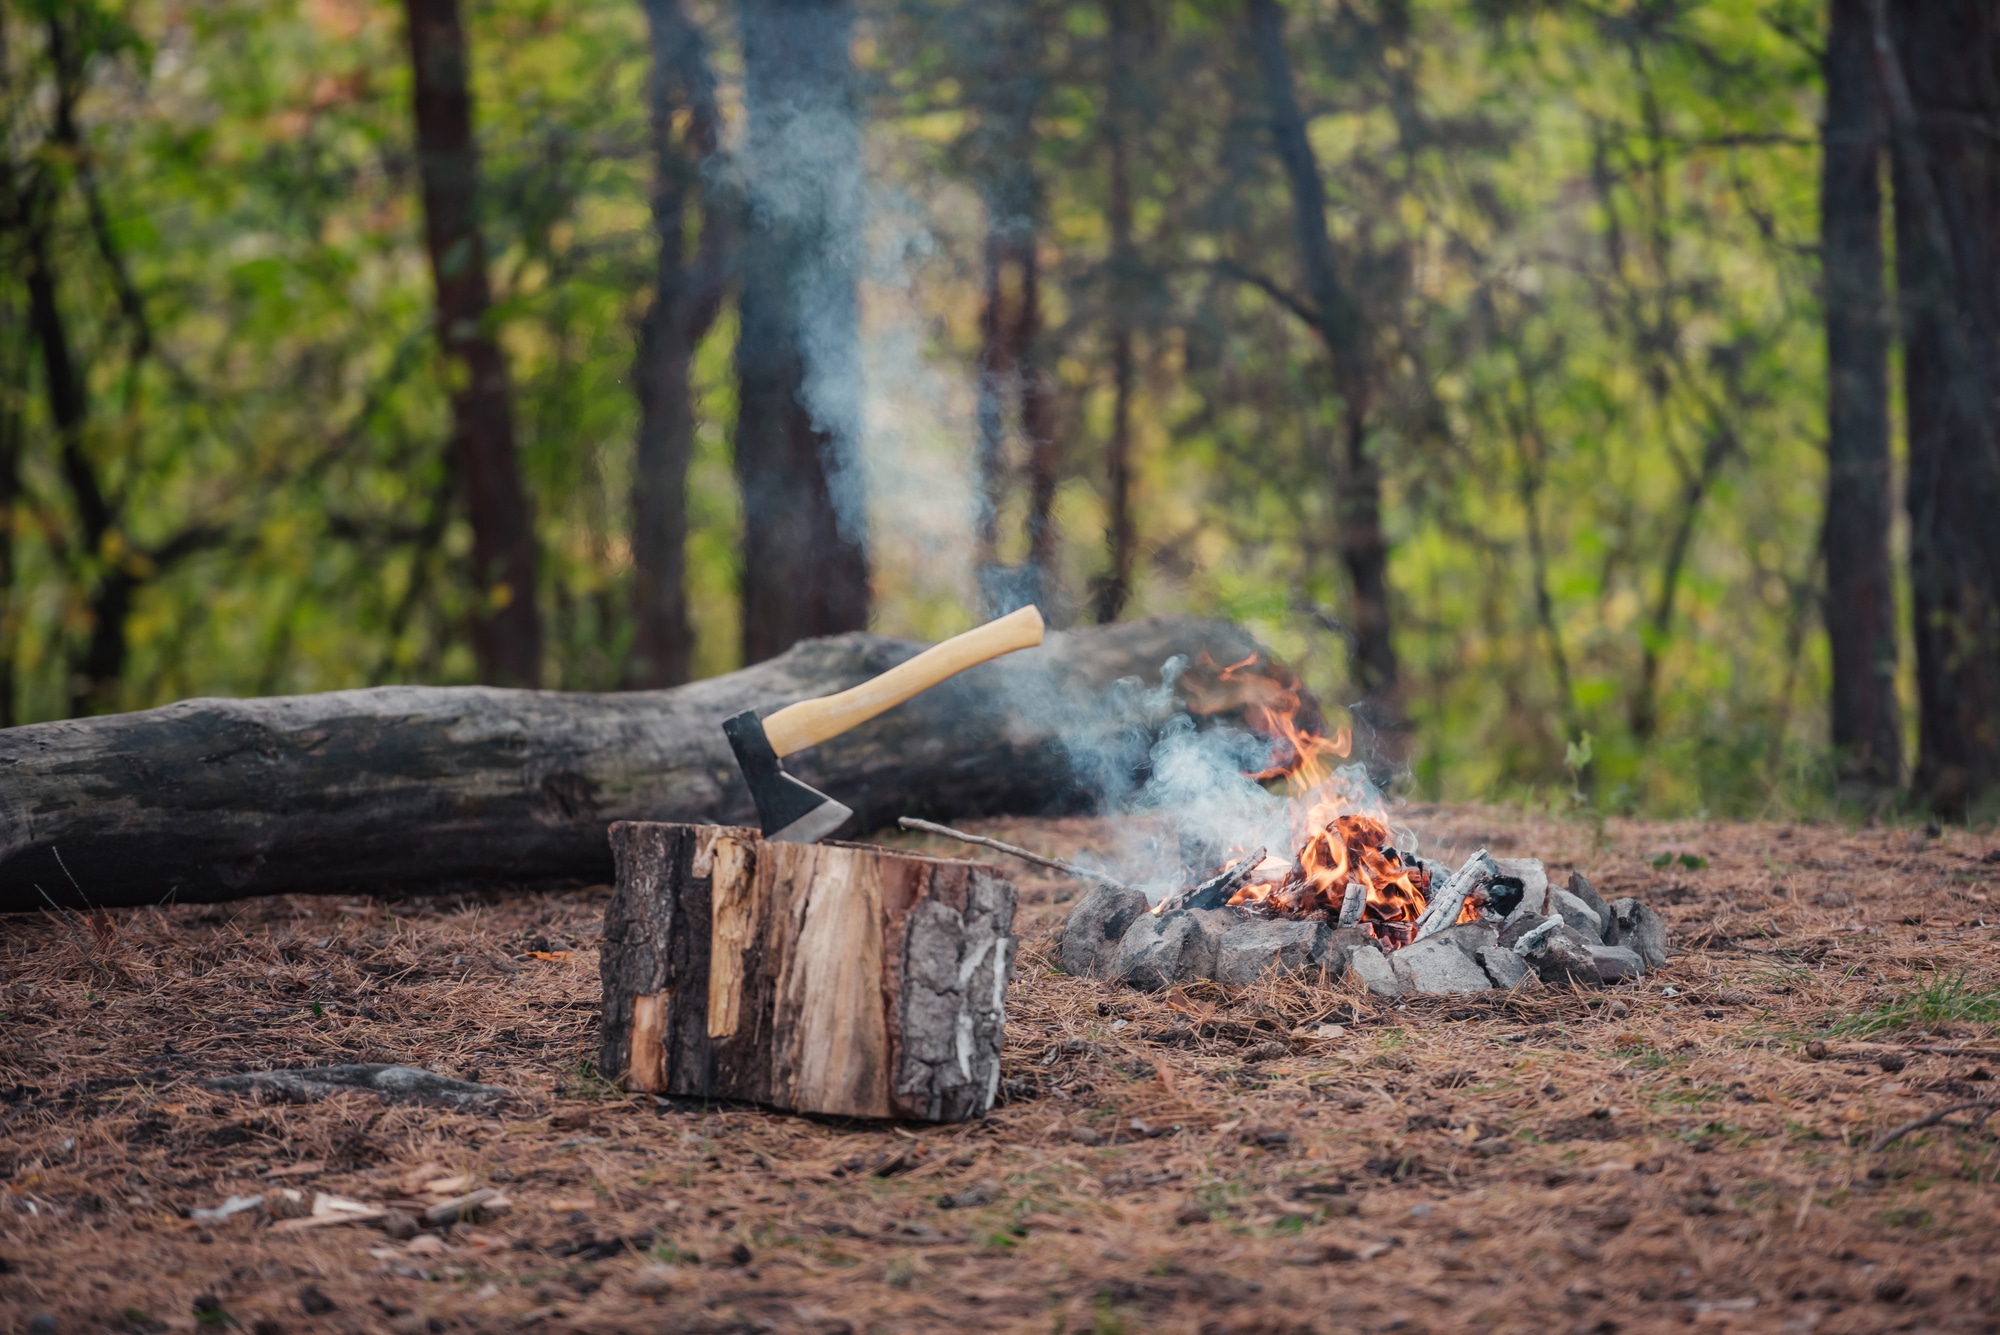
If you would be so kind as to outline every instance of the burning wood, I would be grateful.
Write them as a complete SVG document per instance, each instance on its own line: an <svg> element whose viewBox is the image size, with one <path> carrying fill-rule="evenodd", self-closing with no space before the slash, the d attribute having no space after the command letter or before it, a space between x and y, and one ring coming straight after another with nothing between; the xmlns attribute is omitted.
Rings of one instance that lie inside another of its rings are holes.
<svg viewBox="0 0 2000 1335"><path fill-rule="evenodd" d="M1272 857L1266 848L1226 852L1220 871L1164 898L1147 913L1137 892L1122 886L1095 891L1077 908L1065 930L1063 958L1070 970L1156 988L1200 978L1246 983L1273 969L1317 968L1337 976L1351 971L1377 995L1465 992L1518 986L1534 977L1545 983L1616 982L1666 962L1665 933L1658 917L1631 898L1610 907L1579 874L1562 890L1551 889L1545 867L1536 859L1497 859L1481 848L1454 872L1415 856L1413 836L1393 831L1379 797L1357 767L1336 768L1352 749L1346 729L1331 734L1295 677L1256 656L1222 667L1203 659L1181 678L1180 691L1195 716L1232 716L1270 743L1269 761L1245 777L1285 785L1294 856Z"/></svg>

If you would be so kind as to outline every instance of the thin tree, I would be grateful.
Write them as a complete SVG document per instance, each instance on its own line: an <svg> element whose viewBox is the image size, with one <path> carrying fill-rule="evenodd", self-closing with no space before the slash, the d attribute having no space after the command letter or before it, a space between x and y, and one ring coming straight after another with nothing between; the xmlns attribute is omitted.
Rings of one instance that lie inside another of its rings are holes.
<svg viewBox="0 0 2000 1335"><path fill-rule="evenodd" d="M1918 788L1937 811L1957 816L2000 787L2000 406L1995 403L1995 368L2000 366L2000 150L1992 130L2000 121L2000 91L1993 74L2000 57L2000 11L1978 0L1923 0L1894 7L1869 0L1871 33L1892 132L1896 253L1909 431L1907 502L1919 704Z"/></svg>
<svg viewBox="0 0 2000 1335"><path fill-rule="evenodd" d="M695 419L690 375L695 352L718 312L724 285L724 207L707 169L716 158L720 120L704 39L679 0L643 0L652 44L651 129L654 169L652 213L660 245L653 298L642 323L634 378L640 413L632 483L635 640L626 680L632 686L657 687L683 683L690 678L693 641L686 590L687 476L693 450ZM698 204L699 216L690 254L690 214Z"/></svg>
<svg viewBox="0 0 2000 1335"><path fill-rule="evenodd" d="M1000 0L968 10L966 41L974 54L968 98L976 117L963 145L987 215L977 383L978 565L984 611L991 616L1028 603L1044 603L1052 587L1056 532L1053 520L1059 458L1050 381L1044 364L1040 242L1045 198L1034 166L1035 116L1045 86L1041 29L1029 0ZM1028 492L1026 563L1018 567L1002 564L999 520L1012 472L1006 448L1010 398L1025 449Z"/></svg>
<svg viewBox="0 0 2000 1335"><path fill-rule="evenodd" d="M1113 391L1112 419L1106 453L1108 571L1097 586L1093 612L1098 623L1116 621L1131 596L1137 533L1132 512L1132 414L1136 375L1135 338L1138 255L1134 238L1131 158L1137 133L1135 85L1141 46L1136 0L1106 0L1109 34L1104 125L1108 175L1107 222L1110 234L1110 271L1109 314Z"/></svg>
<svg viewBox="0 0 2000 1335"><path fill-rule="evenodd" d="M1249 35L1275 151L1290 188L1296 240L1311 306L1301 308L1329 352L1341 405L1341 475L1337 481L1337 544L1351 587L1352 671L1384 730L1399 728L1401 719L1397 657L1392 638L1387 584L1388 544L1382 523L1382 480L1380 466L1368 448L1371 371L1363 313L1341 278L1326 217L1326 192L1295 90L1278 0L1248 0Z"/></svg>
<svg viewBox="0 0 2000 1335"><path fill-rule="evenodd" d="M855 282L860 206L859 130L849 51L853 17L850 0L746 0L740 9L745 77L745 221L737 252L741 276L735 464L744 510L741 589L743 658L747 664L773 656L800 639L865 628L870 613L865 493L857 453L860 414Z"/></svg>
<svg viewBox="0 0 2000 1335"><path fill-rule="evenodd" d="M463 486L472 528L475 606L471 635L483 681L531 687L540 680L542 644L536 597L538 556L531 511L519 473L507 364L489 326L491 301L485 251L476 213L481 174L473 132L468 50L457 0L405 0L414 79L414 113L429 257L437 294L437 335L451 389L453 460Z"/></svg>
<svg viewBox="0 0 2000 1335"><path fill-rule="evenodd" d="M1823 64L1826 93L1821 192L1822 256L1828 365L1828 481L1822 538L1827 580L1825 615L1832 667L1831 734L1843 780L1878 789L1892 789L1902 781L1901 728L1895 689L1897 646L1889 545L1891 512L1888 356L1890 329L1884 289L1881 176L1884 146L1872 31L1866 0L1832 0Z"/></svg>

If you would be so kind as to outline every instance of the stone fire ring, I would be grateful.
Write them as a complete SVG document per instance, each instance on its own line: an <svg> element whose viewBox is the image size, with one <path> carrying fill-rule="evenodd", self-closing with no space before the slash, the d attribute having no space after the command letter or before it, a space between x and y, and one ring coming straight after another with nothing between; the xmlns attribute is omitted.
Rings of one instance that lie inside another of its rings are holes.
<svg viewBox="0 0 2000 1335"><path fill-rule="evenodd" d="M1320 972L1336 980L1351 975L1377 996L1446 995L1516 988L1532 976L1550 985L1608 984L1639 977L1667 961L1666 927L1658 915L1632 897L1606 903L1581 873L1571 873L1566 889L1551 888L1544 865L1537 859L1492 859L1503 875L1524 885L1521 901L1509 914L1451 925L1387 955L1365 928L1334 928L1321 919L1273 919L1247 908L1182 909L1155 914L1147 897L1135 889L1099 885L1072 910L1060 936L1060 959L1067 973L1116 980L1150 991L1206 978L1234 986L1250 985L1271 973Z"/></svg>

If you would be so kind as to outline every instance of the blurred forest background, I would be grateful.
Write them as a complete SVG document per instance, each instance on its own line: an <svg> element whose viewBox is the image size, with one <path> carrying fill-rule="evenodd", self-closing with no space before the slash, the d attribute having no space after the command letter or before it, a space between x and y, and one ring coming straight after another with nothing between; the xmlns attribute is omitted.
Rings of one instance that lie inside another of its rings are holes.
<svg viewBox="0 0 2000 1335"><path fill-rule="evenodd" d="M936 639L1028 599L1062 625L1188 610L1247 622L1407 769L1409 792L1670 812L1982 811L2000 780L2000 470L1993 374L2000 366L2000 46L1991 5L1961 0L740 0L0 0L0 710L10 724L215 695L484 680L587 691L664 684L725 671L809 635L860 627Z"/></svg>

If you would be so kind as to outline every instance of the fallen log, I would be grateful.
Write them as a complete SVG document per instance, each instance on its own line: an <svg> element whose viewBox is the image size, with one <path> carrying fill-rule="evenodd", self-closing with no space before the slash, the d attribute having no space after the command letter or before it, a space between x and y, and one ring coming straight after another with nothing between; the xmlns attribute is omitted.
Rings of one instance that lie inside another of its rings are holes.
<svg viewBox="0 0 2000 1335"><path fill-rule="evenodd" d="M744 1100L799 1112L939 1121L962 1121L990 1109L999 1084L1004 992L1013 965L1015 890L982 864L924 857L857 845L766 842L751 828L621 821L610 830L617 863L616 892L606 912L601 946L602 1018L599 1071L630 1089L692 1098Z"/></svg>
<svg viewBox="0 0 2000 1335"><path fill-rule="evenodd" d="M616 819L738 824L754 821L754 808L720 726L723 717L843 690L917 654L924 645L863 633L805 642L763 664L667 691L590 694L465 687L396 686L293 697L191 700L148 711L0 729L0 912L231 900L290 892L367 892L471 885L541 887L608 882L614 871L606 830ZM1162 662L1179 653L1235 662L1258 647L1240 628L1185 619L1155 619L1050 636L1044 645L973 669L785 763L801 779L856 809L862 831L909 813L940 818L1087 810L1095 793L1073 764L1079 746L1128 771L1144 759L1147 736L1112 684L1130 676L1157 683Z"/></svg>

